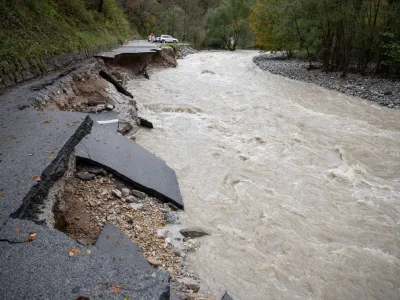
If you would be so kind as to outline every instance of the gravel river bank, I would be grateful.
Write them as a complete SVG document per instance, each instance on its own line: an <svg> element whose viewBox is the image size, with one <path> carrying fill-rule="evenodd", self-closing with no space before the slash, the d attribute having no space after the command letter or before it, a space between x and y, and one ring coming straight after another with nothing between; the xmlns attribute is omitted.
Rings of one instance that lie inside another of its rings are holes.
<svg viewBox="0 0 400 300"><path fill-rule="evenodd" d="M351 73L344 79L340 77L340 72L325 73L321 69L307 70L309 62L293 59L286 59L280 55L270 54L261 54L253 58L254 63L259 66L262 70L271 72L271 73L287 77L292 79L315 84L325 88L341 92L351 96L357 96L374 102L382 106L387 106L393 108L400 108L400 80L394 81L391 80Z"/></svg>

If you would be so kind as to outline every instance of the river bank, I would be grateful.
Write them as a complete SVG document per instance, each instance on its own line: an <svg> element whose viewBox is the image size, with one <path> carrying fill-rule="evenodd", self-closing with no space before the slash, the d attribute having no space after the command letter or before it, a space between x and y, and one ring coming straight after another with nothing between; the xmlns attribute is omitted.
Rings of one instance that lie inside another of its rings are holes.
<svg viewBox="0 0 400 300"><path fill-rule="evenodd" d="M253 62L263 70L278 75L284 76L292 79L315 84L328 89L341 92L351 96L355 96L375 102L379 105L394 108L400 108L400 81L398 81L368 76L363 76L360 74L350 72L346 78L340 78L340 72L332 72L328 73L324 72L320 69L307 70L309 62L295 59L289 59L279 54L262 54L254 57ZM315 62L313 66L319 66Z"/></svg>

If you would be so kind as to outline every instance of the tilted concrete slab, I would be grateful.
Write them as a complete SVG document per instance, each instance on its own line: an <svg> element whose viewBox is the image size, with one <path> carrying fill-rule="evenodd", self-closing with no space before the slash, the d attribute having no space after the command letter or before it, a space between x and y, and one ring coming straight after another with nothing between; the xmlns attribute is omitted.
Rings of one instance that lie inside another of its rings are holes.
<svg viewBox="0 0 400 300"><path fill-rule="evenodd" d="M70 155L83 136L89 133L92 125L92 120L86 115L78 113L58 112L15 111L11 113L2 113L0 119L0 215L7 216L13 216L22 218L33 217L39 211L44 199L53 183L62 176L66 169Z"/></svg>
<svg viewBox="0 0 400 300"><path fill-rule="evenodd" d="M0 299L30 299L35 300L54 299L67 300L88 297L92 299L122 299L165 300L169 299L169 285L170 277L168 273L155 269L148 265L136 264L134 268L130 263L120 263L114 258L122 256L122 251L128 251L130 247L127 243L128 238L122 234L122 238L113 240L117 242L123 240L123 250L119 249L119 244L115 243L113 247L98 246L84 247L60 232L35 224L29 220L8 219L6 224L0 229ZM136 255L138 261L143 260L140 253L135 251L125 253L134 260ZM37 235L27 240L33 234ZM114 232L114 236L121 234Z"/></svg>
<svg viewBox="0 0 400 300"><path fill-rule="evenodd" d="M136 189L140 190L167 202L171 202L179 208L183 208L184 206L175 172L163 161L131 140L125 137L111 132L98 126L94 126L91 134L85 137L76 148L76 152L77 158L91 162L102 166L110 170L125 180L131 183Z"/></svg>

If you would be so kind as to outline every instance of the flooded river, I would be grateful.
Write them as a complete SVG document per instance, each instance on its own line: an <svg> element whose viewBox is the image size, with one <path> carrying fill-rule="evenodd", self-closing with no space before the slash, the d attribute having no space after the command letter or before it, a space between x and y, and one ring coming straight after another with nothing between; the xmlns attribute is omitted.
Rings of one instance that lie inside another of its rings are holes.
<svg viewBox="0 0 400 300"><path fill-rule="evenodd" d="M137 142L166 161L177 173L186 211L182 217L184 225L199 226L211 231L212 235L201 239L201 249L188 257L194 269L200 276L203 287L219 294L227 290L236 300L251 299L400 299L400 112L375 106L370 102L264 72L252 63L252 58L257 52L202 52L179 61L179 68L159 71L151 74L151 80L132 80L130 88L139 104L139 114L155 123L152 131L142 129L137 135Z"/></svg>

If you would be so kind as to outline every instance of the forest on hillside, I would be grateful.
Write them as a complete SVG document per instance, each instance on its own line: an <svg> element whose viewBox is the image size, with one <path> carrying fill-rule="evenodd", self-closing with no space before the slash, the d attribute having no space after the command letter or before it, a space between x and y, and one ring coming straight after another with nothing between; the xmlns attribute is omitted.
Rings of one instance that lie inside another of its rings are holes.
<svg viewBox="0 0 400 300"><path fill-rule="evenodd" d="M198 47L209 47L229 49L256 47L269 51L285 51L289 57L293 56L321 61L325 71L342 71L344 77L349 70L365 73L371 72L386 75L400 75L400 0L120 0L131 24L143 37L154 31L156 35L169 34L183 41L189 42Z"/></svg>

